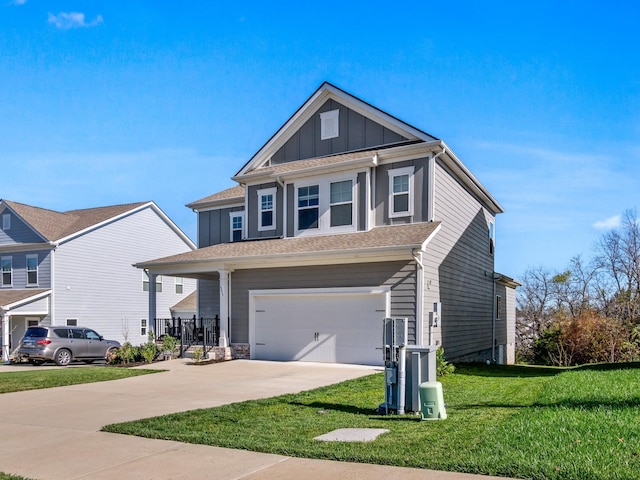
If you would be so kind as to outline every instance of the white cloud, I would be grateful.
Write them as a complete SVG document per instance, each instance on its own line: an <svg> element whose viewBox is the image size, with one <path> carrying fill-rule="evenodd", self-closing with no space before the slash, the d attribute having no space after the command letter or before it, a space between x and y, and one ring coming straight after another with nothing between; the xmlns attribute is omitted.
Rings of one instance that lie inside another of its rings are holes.
<svg viewBox="0 0 640 480"><path fill-rule="evenodd" d="M621 225L621 215L615 215L615 216L608 218L604 220L595 222L593 225L594 228L601 230L608 230L616 228Z"/></svg>
<svg viewBox="0 0 640 480"><path fill-rule="evenodd" d="M66 30L74 28L94 27L103 23L103 19L102 15L97 15L95 19L89 22L85 21L85 14L80 12L62 12L57 15L50 13L49 12L48 23L55 25L58 29Z"/></svg>
<svg viewBox="0 0 640 480"><path fill-rule="evenodd" d="M10 3L13 5L14 5L18 6L23 5L27 3L27 0L14 0Z"/></svg>

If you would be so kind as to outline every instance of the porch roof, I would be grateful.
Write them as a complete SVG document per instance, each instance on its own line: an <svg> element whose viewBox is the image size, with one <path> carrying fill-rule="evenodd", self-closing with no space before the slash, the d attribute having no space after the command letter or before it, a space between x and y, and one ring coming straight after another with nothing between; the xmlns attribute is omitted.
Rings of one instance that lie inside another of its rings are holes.
<svg viewBox="0 0 640 480"><path fill-rule="evenodd" d="M155 273L174 274L193 272L204 272L224 268L258 268L317 264L346 263L357 263L403 259L411 259L413 250L424 249L429 240L436 234L440 226L440 222L410 224L378 227L369 231L340 234L244 241L219 244L198 249L194 251L135 264L136 267L148 269Z"/></svg>
<svg viewBox="0 0 640 480"><path fill-rule="evenodd" d="M50 293L50 289L7 289L5 290L0 290L0 310L6 311L23 305L40 298L46 294Z"/></svg>

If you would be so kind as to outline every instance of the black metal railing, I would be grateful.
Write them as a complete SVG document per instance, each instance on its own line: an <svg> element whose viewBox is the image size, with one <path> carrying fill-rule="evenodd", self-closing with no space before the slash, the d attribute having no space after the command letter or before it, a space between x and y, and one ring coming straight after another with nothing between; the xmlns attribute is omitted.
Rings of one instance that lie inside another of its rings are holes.
<svg viewBox="0 0 640 480"><path fill-rule="evenodd" d="M201 345L205 353L209 351L214 347L219 345L220 328L218 314L215 318L195 317L184 319L179 317L167 318L156 318L154 332L157 340L161 342L165 335L171 335L179 340L180 352L181 357L191 347Z"/></svg>

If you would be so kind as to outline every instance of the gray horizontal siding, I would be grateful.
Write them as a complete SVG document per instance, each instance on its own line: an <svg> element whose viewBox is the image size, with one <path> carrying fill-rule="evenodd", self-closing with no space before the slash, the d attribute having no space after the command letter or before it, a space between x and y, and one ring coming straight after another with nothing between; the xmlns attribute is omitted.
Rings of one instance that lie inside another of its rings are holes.
<svg viewBox="0 0 640 480"><path fill-rule="evenodd" d="M370 264L358 264L247 270L239 270L231 274L231 343L247 343L249 339L249 319L248 304L249 290L311 288L378 286L391 286L391 315L395 317L408 317L410 327L410 342L415 342L415 286L415 262L385 262ZM212 288L211 295L217 296L218 292ZM205 301L213 303L210 299Z"/></svg>
<svg viewBox="0 0 640 480"><path fill-rule="evenodd" d="M271 164L279 164L304 159L336 154L367 148L371 148L400 142L407 139L398 134L333 100L328 100L271 158ZM331 139L321 140L321 130L320 113L339 109L339 136Z"/></svg>
<svg viewBox="0 0 640 480"><path fill-rule="evenodd" d="M17 216L5 209L0 214L0 245L4 245L18 243L39 243L44 242L42 238L34 232L32 228L25 223ZM2 222L1 215L8 212L11 216L11 221L10 229L6 230L6 231L2 229Z"/></svg>
<svg viewBox="0 0 640 480"><path fill-rule="evenodd" d="M26 261L27 255L38 255L38 281L37 285L28 285L29 288L51 288L51 250L39 251L31 250L21 252L13 252L4 254L0 254L1 257L11 257L12 261L13 276L12 281L12 288L23 288L27 287L27 280Z"/></svg>
<svg viewBox="0 0 640 480"><path fill-rule="evenodd" d="M490 252L488 226L491 215L476 198L467 191L444 166L436 162L435 219L442 222L441 229L427 247L425 259L427 276L433 275L431 286L437 286L442 306L441 328L438 332L447 356L451 359L491 348L492 343L493 287L493 256ZM425 308L429 310L432 306L425 302Z"/></svg>

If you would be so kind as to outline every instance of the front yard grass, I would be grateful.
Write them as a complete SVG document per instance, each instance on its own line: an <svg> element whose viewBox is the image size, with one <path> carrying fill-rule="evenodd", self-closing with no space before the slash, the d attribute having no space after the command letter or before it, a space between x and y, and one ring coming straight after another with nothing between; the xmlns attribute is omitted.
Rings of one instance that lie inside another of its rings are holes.
<svg viewBox="0 0 640 480"><path fill-rule="evenodd" d="M455 373L442 379L448 419L443 421L420 421L413 415L380 416L374 411L384 399L383 376L378 374L302 393L159 417L104 427L105 431L301 457L404 466L532 479L640 479L640 369L617 368L606 370L578 369L567 370L521 367L459 366ZM385 428L391 431L371 443L321 442L312 439L331 430L350 427Z"/></svg>
<svg viewBox="0 0 640 480"><path fill-rule="evenodd" d="M113 380L154 373L161 370L154 370L119 368L89 367L75 368L71 367L63 369L42 369L19 372L0 372L0 394L22 391L97 382Z"/></svg>

